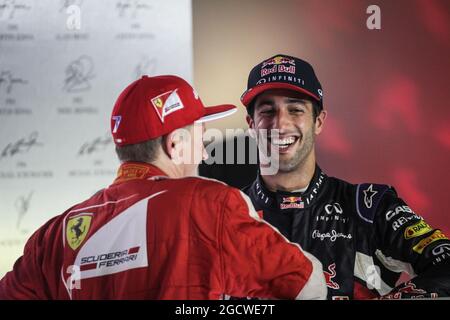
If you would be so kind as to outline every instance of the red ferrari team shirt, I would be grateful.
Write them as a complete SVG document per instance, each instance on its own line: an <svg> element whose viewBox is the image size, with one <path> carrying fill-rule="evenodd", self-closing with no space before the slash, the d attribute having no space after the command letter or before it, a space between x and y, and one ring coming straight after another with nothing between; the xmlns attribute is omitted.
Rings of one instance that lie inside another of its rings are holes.
<svg viewBox="0 0 450 320"><path fill-rule="evenodd" d="M250 200L240 191L217 181L196 177L170 179L158 168L149 164L128 162L121 165L118 176L112 185L49 221L32 235L25 247L23 256L17 260L13 269L0 282L0 299L220 299L226 295L288 299L299 298L326 298L326 287L320 263L296 244L290 243L275 229L262 220L254 210Z"/></svg>

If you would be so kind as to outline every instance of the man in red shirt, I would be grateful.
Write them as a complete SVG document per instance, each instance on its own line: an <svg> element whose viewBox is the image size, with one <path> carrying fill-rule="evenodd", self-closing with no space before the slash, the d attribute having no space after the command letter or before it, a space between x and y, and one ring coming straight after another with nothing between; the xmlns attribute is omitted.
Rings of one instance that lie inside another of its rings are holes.
<svg viewBox="0 0 450 320"><path fill-rule="evenodd" d="M227 105L205 108L194 89L183 79L173 76L144 77L127 86L118 98L111 116L111 129L118 156L122 163L113 184L49 221L32 235L25 247L23 256L17 260L12 270L0 282L0 299L220 299L226 295L288 299L322 299L326 297L326 286L320 262L307 252L302 251L299 245L288 242L278 231L260 219L248 198L238 190L217 181L195 177L198 164L206 155L202 142L203 126L202 122L219 118L235 112L236 106Z"/></svg>

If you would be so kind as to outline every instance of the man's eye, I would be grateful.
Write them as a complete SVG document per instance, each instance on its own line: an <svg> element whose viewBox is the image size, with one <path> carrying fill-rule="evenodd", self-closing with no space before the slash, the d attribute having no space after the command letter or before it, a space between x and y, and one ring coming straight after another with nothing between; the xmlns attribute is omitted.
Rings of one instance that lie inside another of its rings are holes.
<svg viewBox="0 0 450 320"><path fill-rule="evenodd" d="M270 109L266 109L268 110L263 110L259 113L264 114L266 115L267 114L273 114L274 112L274 110Z"/></svg>
<svg viewBox="0 0 450 320"><path fill-rule="evenodd" d="M291 109L290 112L293 113L303 113L306 112L302 109Z"/></svg>

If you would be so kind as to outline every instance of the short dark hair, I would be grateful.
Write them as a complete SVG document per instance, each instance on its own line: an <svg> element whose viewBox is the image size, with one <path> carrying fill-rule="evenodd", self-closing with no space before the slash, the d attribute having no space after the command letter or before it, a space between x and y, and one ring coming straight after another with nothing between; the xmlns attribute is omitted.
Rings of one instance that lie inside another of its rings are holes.
<svg viewBox="0 0 450 320"><path fill-rule="evenodd" d="M123 162L129 161L151 163L157 159L162 141L162 136L154 139L148 140L140 143L127 145L123 146L116 146L115 150L117 154L120 161Z"/></svg>
<svg viewBox="0 0 450 320"><path fill-rule="evenodd" d="M119 159L121 162L125 162L129 161L150 163L156 160L158 157L160 149L160 146L162 146L168 135L164 135L156 138L139 143L122 146L120 147L116 145L115 149ZM180 129L189 130L193 125L192 123L181 128L175 129L176 130Z"/></svg>
<svg viewBox="0 0 450 320"><path fill-rule="evenodd" d="M313 108L313 121L315 122L317 118L322 110L317 101L313 100L308 100L311 101ZM254 116L255 108L255 103L256 99L253 99L249 104L247 108L247 113L253 120Z"/></svg>

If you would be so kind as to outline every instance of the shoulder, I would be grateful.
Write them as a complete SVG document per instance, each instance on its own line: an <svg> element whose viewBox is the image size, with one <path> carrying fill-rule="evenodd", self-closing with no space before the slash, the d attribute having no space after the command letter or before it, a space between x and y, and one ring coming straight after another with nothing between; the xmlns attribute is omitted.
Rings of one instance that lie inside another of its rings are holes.
<svg viewBox="0 0 450 320"><path fill-rule="evenodd" d="M241 191L246 194L249 195L251 190L253 187L255 183L255 182L252 183L242 188Z"/></svg>
<svg viewBox="0 0 450 320"><path fill-rule="evenodd" d="M250 202L249 198L244 190L240 190L221 181L215 179L200 177L188 177L186 182L193 183L191 182L197 183L196 190L205 190L209 193L215 194L219 194L225 196L230 200L233 198L241 198L246 202ZM192 178L194 180L188 180Z"/></svg>
<svg viewBox="0 0 450 320"><path fill-rule="evenodd" d="M225 196L230 192L234 190L238 191L239 190L226 184L225 183L215 179L208 178L197 176L193 177L186 177L172 180L172 183L176 185L177 188L186 190L190 190L199 196L203 196L209 198L215 198L219 197L221 198Z"/></svg>
<svg viewBox="0 0 450 320"><path fill-rule="evenodd" d="M199 177L188 177L181 179L184 182L182 183L193 187L191 195L194 202L199 205L206 205L209 207L213 207L225 209L231 211L240 211L243 207L246 213L253 208L252 202L248 196L240 190L236 188L214 179Z"/></svg>
<svg viewBox="0 0 450 320"><path fill-rule="evenodd" d="M43 261L48 258L53 254L53 249L62 245L61 238L62 240L62 231L61 227L63 224L64 219L70 209L63 213L53 217L46 222L37 229L28 239L25 245L24 253L35 255L34 258L38 259L39 261Z"/></svg>
<svg viewBox="0 0 450 320"><path fill-rule="evenodd" d="M220 190L222 190L232 188L223 182L215 179L198 176L194 176L190 177L186 177L172 180L184 185L191 185L196 188L216 188Z"/></svg>
<svg viewBox="0 0 450 320"><path fill-rule="evenodd" d="M391 193L395 194L395 189L387 184L361 183L356 186L356 194L355 196L357 212L360 217L367 222L373 223L374 218L378 208L384 199L386 199L385 195Z"/></svg>
<svg viewBox="0 0 450 320"><path fill-rule="evenodd" d="M361 219L369 223L373 223L377 211L380 207L384 207L385 203L397 198L397 194L395 188L387 184L370 183L369 182L353 184L341 179L330 177L328 179L332 189L342 192L348 200L354 202L354 206L357 214Z"/></svg>
<svg viewBox="0 0 450 320"><path fill-rule="evenodd" d="M31 239L36 241L41 244L53 237L54 237L58 230L59 231L58 227L61 223L62 219L63 221L64 214L60 214L60 215L54 217L49 220L44 224L37 229L30 238L31 241Z"/></svg>

